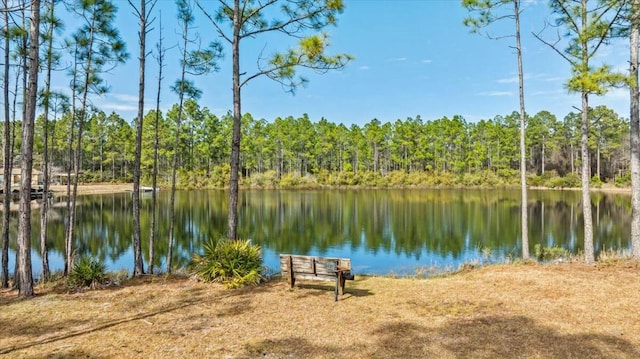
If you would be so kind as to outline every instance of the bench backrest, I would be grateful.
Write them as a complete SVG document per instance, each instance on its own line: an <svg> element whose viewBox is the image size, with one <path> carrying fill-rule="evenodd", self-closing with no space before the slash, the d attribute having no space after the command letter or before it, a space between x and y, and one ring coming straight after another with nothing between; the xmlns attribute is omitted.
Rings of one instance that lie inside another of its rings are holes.
<svg viewBox="0 0 640 359"><path fill-rule="evenodd" d="M334 271L338 268L346 270L351 270L351 260L344 258L320 257L284 254L280 254L280 262L281 274L288 273L290 269L289 267L291 262L293 273L298 274L306 274L319 276L336 277L336 272Z"/></svg>

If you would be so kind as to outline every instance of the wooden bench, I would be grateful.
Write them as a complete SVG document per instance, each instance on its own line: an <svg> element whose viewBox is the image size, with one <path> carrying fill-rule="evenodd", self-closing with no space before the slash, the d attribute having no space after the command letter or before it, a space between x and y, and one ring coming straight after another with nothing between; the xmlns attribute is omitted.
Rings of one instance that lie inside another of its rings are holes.
<svg viewBox="0 0 640 359"><path fill-rule="evenodd" d="M346 280L354 280L354 275L351 271L351 259L309 256L285 254L280 254L280 259L281 275L287 279L292 289L297 279L312 280L335 281L335 301L338 301L338 294L343 295Z"/></svg>

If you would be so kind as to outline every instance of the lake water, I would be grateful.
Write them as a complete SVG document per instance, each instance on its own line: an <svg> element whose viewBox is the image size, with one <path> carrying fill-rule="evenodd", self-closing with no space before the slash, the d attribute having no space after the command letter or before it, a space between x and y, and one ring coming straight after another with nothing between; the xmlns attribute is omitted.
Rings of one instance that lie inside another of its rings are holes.
<svg viewBox="0 0 640 359"><path fill-rule="evenodd" d="M240 192L238 235L262 246L264 264L275 271L279 270L278 257L280 253L350 257L356 273L379 274L410 274L421 268L454 269L466 262L504 261L508 257L516 258L521 255L520 230L520 192L516 190L469 190L465 189L395 190L249 190ZM75 241L78 256L88 254L105 261L109 270L134 269L131 242L133 227L131 193L79 196ZM532 254L535 244L563 247L575 253L583 249L581 195L579 191L533 191L529 193L529 240ZM185 266L193 253L198 252L207 238L224 236L227 222L227 192L213 191L183 191L176 194L176 219L175 266ZM630 233L630 194L592 193L595 250L628 249ZM65 204L63 198L55 198L50 221L50 262L53 270L61 270L63 266ZM159 192L158 232L156 243L156 268L163 271L167 249L169 191ZM151 194L142 194L141 220L145 269L147 265ZM39 275L41 268L39 254L39 211L33 211L33 253L34 275ZM14 241L17 225L12 221L12 237ZM9 268L13 270L13 251Z"/></svg>

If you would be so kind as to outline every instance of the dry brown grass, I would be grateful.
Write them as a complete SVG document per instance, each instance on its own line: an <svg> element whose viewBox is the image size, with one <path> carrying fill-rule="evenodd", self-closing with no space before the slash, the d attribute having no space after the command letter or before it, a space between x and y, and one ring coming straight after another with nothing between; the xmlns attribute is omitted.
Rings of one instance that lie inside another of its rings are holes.
<svg viewBox="0 0 640 359"><path fill-rule="evenodd" d="M131 183L116 184L108 183L97 183L93 184L78 184L78 195L89 194L96 194L119 193L133 190L133 184ZM66 185L50 185L50 190L59 195L66 195L67 188Z"/></svg>
<svg viewBox="0 0 640 359"><path fill-rule="evenodd" d="M338 302L334 302L331 284L303 282L291 291L285 282L278 280L256 287L234 290L181 278L147 277L133 280L120 287L81 293L68 293L52 287L38 288L39 296L28 300L17 300L14 292L0 292L0 356L15 358L351 358L640 358L640 267L632 262L621 262L606 267L586 266L578 264L493 266L432 279L399 279L358 276L355 282L347 282L347 292Z"/></svg>

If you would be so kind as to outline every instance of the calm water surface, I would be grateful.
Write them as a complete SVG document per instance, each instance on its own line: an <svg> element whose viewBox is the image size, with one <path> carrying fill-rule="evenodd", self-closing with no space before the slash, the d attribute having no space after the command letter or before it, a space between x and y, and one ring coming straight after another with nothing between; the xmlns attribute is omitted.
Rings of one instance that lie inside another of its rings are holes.
<svg viewBox="0 0 640 359"><path fill-rule="evenodd" d="M520 257L520 192L516 190L479 190L444 189L440 190L334 190L292 191L258 190L241 191L238 235L242 238L248 238L262 246L264 264L275 271L279 271L278 254L283 253L351 257L356 273L381 274L395 273L406 274L425 267L454 268L465 262L503 261L506 257ZM79 197L78 220L76 227L76 247L79 255L88 254L105 261L109 270L133 269L131 242L133 227L131 193ZM564 247L575 253L582 250L582 234L581 195L579 191L529 191L529 240L532 253L535 244ZM227 193L223 191L183 191L176 195L176 245L174 263L185 267L192 253L200 251L204 241L211 237L224 236L227 220ZM630 233L630 195L592 193L595 250L628 248ZM51 212L50 233L50 263L55 271L63 267L65 199L56 198ZM158 233L156 243L156 267L163 271L167 247L169 191L159 192ZM141 216L143 251L147 265L151 194L143 194ZM35 275L40 274L39 239L39 212L33 211L33 258ZM12 223L13 239L18 223Z"/></svg>

